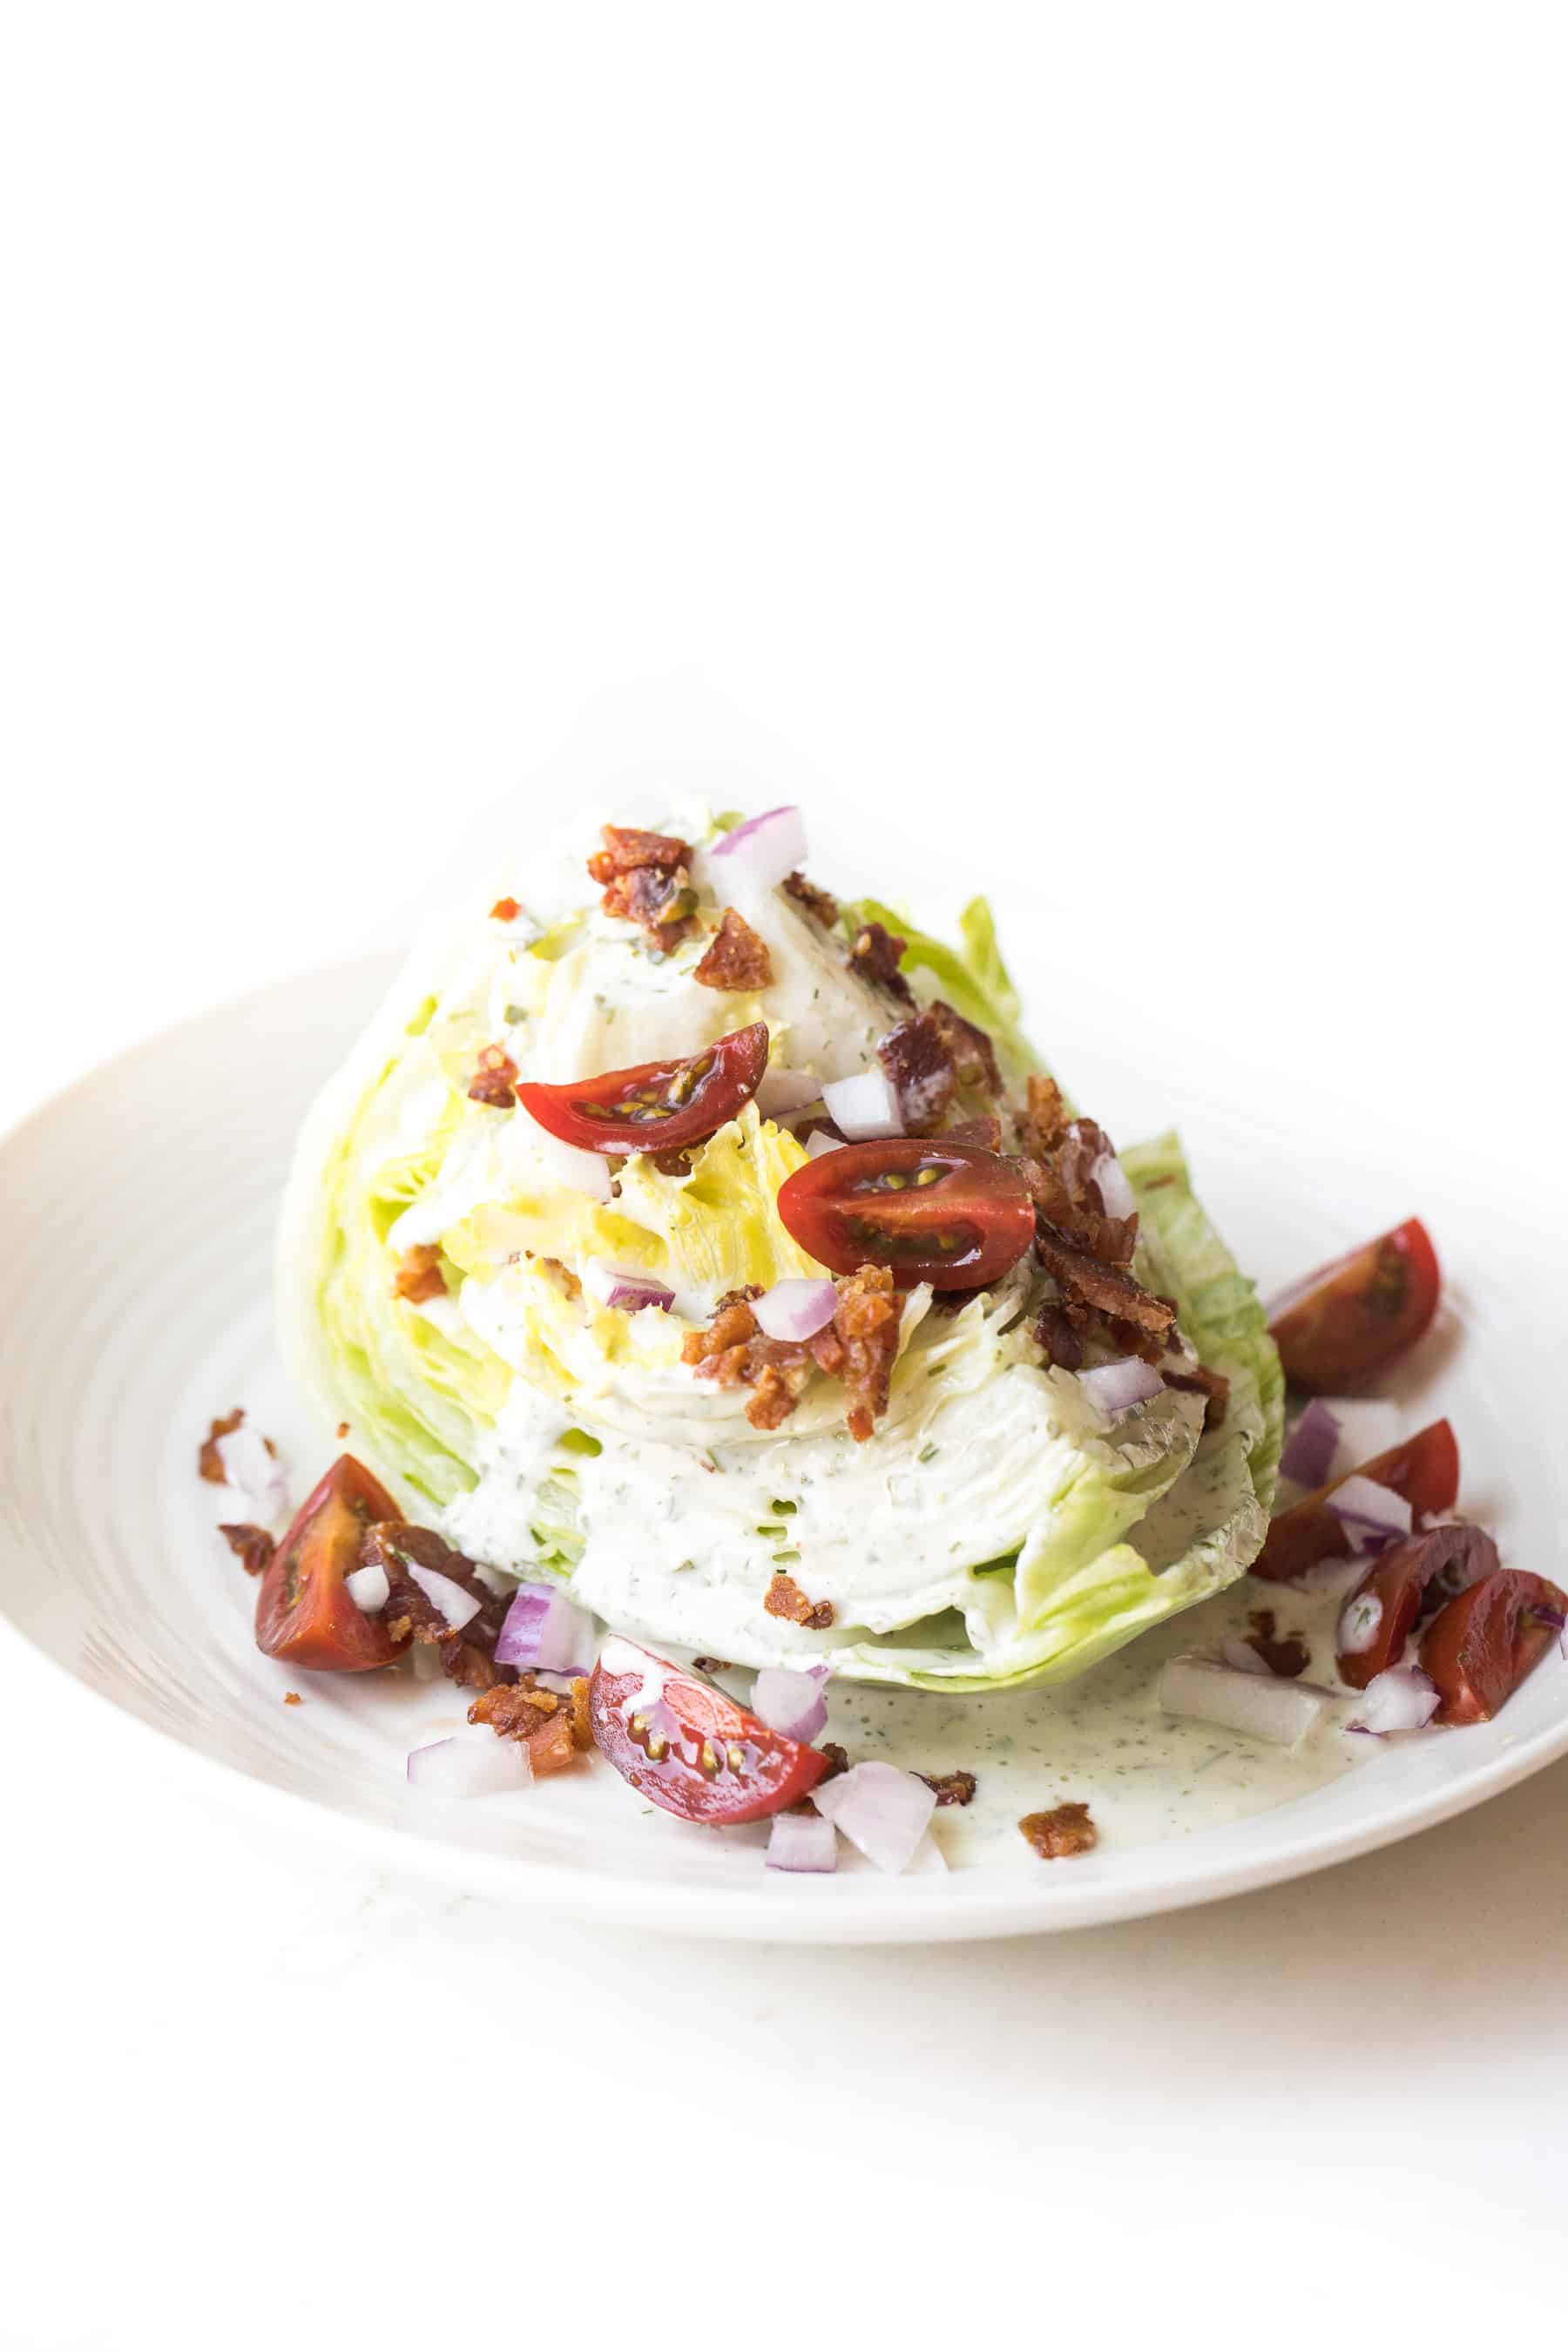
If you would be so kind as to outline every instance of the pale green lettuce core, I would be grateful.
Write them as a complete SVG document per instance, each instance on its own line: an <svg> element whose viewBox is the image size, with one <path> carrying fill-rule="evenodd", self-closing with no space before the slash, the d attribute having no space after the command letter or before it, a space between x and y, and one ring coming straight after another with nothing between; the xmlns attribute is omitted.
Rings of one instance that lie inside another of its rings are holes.
<svg viewBox="0 0 1568 2352"><path fill-rule="evenodd" d="M1140 1277L1177 1302L1184 1336L1232 1385L1224 1423L1204 1432L1201 1400L1176 1390L1108 1423L1070 1374L1044 1367L1030 1334L1026 1266L950 1318L910 1297L889 1413L863 1446L848 1439L837 1384L818 1380L778 1432L760 1437L742 1418L743 1395L700 1384L679 1360L687 1319L601 1309L542 1279L541 1258L652 1270L701 1307L731 1282L811 1271L771 1211L772 1193L802 1155L792 1136L752 1112L721 1131L685 1181L633 1160L612 1202L560 1191L512 1144L527 1125L467 1098L477 1047L503 1032L521 1067L588 1016L597 1050L635 1021L724 1017L710 991L682 989L681 953L649 971L626 929L588 914L557 921L523 942L472 924L443 958L418 961L305 1124L286 1207L279 1268L281 1328L293 1366L415 1516L434 1519L475 1556L515 1573L555 1575L617 1629L757 1664L824 1659L852 1678L973 1691L1062 1680L1237 1577L1262 1546L1283 1431L1282 1375L1258 1301L1196 1201L1173 1136L1121 1153L1141 1211ZM905 966L920 997L941 996L994 1037L1012 1096L1039 1068L984 901L973 901L951 947L873 900L844 908L844 931L878 919L908 940ZM787 1055L822 1075L820 1037L854 1034L853 1063L889 1016L845 968L844 943L780 899L764 917L781 986L758 1007ZM421 1307L394 1295L398 1255L416 1239L440 1247L450 1295ZM763 1611L763 1594L780 1567L836 1610L831 1632L807 1632ZM607 987L586 1006L562 999L582 970Z"/></svg>

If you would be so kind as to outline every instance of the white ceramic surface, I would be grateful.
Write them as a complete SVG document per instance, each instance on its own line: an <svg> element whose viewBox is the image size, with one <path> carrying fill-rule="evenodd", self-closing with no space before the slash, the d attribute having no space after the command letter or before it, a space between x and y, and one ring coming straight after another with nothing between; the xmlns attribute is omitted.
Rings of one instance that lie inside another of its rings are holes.
<svg viewBox="0 0 1568 2352"><path fill-rule="evenodd" d="M1551 1659L1492 1727L1394 1746L1331 1786L1238 1824L1048 1868L1016 1861L888 1881L858 1865L827 1881L794 1881L763 1871L752 1837L719 1838L641 1812L604 1767L518 1798L437 1806L407 1798L401 1766L410 1741L458 1721L459 1705L445 1685L394 1688L383 1678L305 1678L305 1705L281 1703L289 1681L249 1639L254 1588L213 1534L213 1493L194 1477L195 1449L211 1414L239 1402L280 1441L300 1493L331 1444L287 1386L270 1342L269 1262L273 1210L296 1118L388 976L381 967L301 980L195 1019L80 1081L0 1145L0 1226L8 1239L7 1349L0 1381L0 1586L6 1612L46 1657L124 1714L188 1750L193 1772L219 1767L228 1790L298 1825L478 1892L663 1929L823 1941L939 1939L1059 1929L1204 1901L1317 1868L1458 1812L1568 1750L1568 1668ZM1447 1409L1464 1436L1467 1506L1493 1523L1520 1563L1552 1568L1531 1538L1563 1522L1561 1479L1531 1430L1523 1273L1479 1213L1427 1162L1419 1198L1442 1236L1453 1304L1402 1381L1412 1421ZM1387 1167L1321 1170L1312 1136L1210 1104L1183 1106L1200 1183L1245 1262L1270 1283L1416 1202Z"/></svg>

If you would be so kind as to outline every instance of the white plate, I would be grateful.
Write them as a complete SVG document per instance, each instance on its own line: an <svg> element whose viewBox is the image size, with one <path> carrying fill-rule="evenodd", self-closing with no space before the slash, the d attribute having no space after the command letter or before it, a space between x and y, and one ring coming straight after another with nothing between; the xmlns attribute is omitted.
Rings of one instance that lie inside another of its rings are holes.
<svg viewBox="0 0 1568 2352"><path fill-rule="evenodd" d="M0 1228L6 1239L6 1352L0 1378L0 1589L7 1613L47 1657L121 1711L187 1750L193 1773L219 1768L228 1791L384 1862L426 1870L472 1891L660 1929L823 1941L937 1939L1060 1929L1205 1901L1317 1868L1426 1826L1481 1801L1568 1751L1568 1667L1549 1659L1493 1726L1397 1743L1313 1793L1226 1827L1048 1866L1028 1857L887 1881L861 1867L804 1883L762 1870L753 1833L720 1837L641 1813L606 1767L521 1796L409 1810L403 1753L443 1709L455 1725L462 1704L443 1686L396 1689L386 1677L304 1677L306 1704L284 1706L280 1672L250 1641L254 1588L213 1534L213 1491L194 1477L195 1447L211 1415L240 1401L281 1443L301 1492L332 1444L289 1393L270 1339L269 1255L275 1202L297 1118L389 977L380 967L297 981L171 1031L72 1087L0 1144ZM1534 1426L1532 1362L1521 1335L1550 1328L1521 1266L1476 1205L1446 1194L1434 1160L1417 1187L1443 1243L1454 1307L1406 1373L1410 1424L1448 1410L1464 1441L1467 1505L1497 1529L1518 1563L1552 1570L1543 1540L1563 1522L1562 1485ZM1325 1171L1312 1135L1261 1131L1251 1113L1184 1102L1183 1123L1203 1191L1243 1262L1271 1284L1415 1204L1367 1164Z"/></svg>

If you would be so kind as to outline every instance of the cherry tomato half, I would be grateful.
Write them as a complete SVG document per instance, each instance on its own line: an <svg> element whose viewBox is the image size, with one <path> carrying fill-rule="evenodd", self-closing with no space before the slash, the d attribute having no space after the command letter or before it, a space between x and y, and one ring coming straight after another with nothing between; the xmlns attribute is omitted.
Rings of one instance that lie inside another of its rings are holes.
<svg viewBox="0 0 1568 2352"><path fill-rule="evenodd" d="M1344 1604L1339 1621L1339 1643L1353 1642L1354 1647L1339 1646L1336 1663L1341 1679L1352 1688L1364 1689L1373 1676L1398 1663L1419 1616L1437 1601L1458 1593L1496 1570L1500 1563L1494 1540L1479 1528L1457 1525L1414 1536L1383 1552Z"/></svg>
<svg viewBox="0 0 1568 2352"><path fill-rule="evenodd" d="M1456 1436L1447 1418L1431 1424L1346 1475L1363 1475L1405 1496L1416 1515L1430 1516L1451 1508L1458 1493L1459 1455ZM1328 1498L1344 1480L1337 1478L1274 1518L1262 1552L1249 1572L1267 1580L1289 1581L1327 1559L1351 1557L1353 1546L1342 1523L1328 1505Z"/></svg>
<svg viewBox="0 0 1568 2352"><path fill-rule="evenodd" d="M539 1124L560 1140L609 1156L640 1150L674 1149L709 1138L737 1113L754 1093L766 1066L769 1036L766 1024L757 1023L725 1036L701 1053L683 1059L647 1064L557 1086L528 1081L516 1087L517 1098Z"/></svg>
<svg viewBox="0 0 1568 2352"><path fill-rule="evenodd" d="M888 1266L900 1288L928 1281L939 1289L976 1287L994 1281L1016 1264L1031 1244L1035 1230L1035 1207L1017 1169L995 1154L939 1136L929 1139L899 1139L851 1144L800 1167L783 1183L776 1199L780 1218L801 1247L836 1273L850 1274L868 1262Z"/></svg>
<svg viewBox="0 0 1568 2352"><path fill-rule="evenodd" d="M258 1599L256 1639L262 1652L305 1669L361 1671L390 1664L408 1643L392 1642L382 1619L363 1613L344 1590L344 1579L358 1565L361 1543L370 1525L400 1517L396 1506L379 1483L353 1456L345 1454L336 1462L304 1503L279 1545L264 1578Z"/></svg>
<svg viewBox="0 0 1568 2352"><path fill-rule="evenodd" d="M622 1637L605 1643L592 1677L589 1695L590 1725L595 1744L634 1789L664 1810L689 1821L717 1825L749 1822L784 1810L810 1791L828 1768L822 1753L772 1729L721 1692Z"/></svg>
<svg viewBox="0 0 1568 2352"><path fill-rule="evenodd" d="M1296 1284L1274 1307L1269 1325L1289 1381L1299 1389L1337 1393L1365 1382L1420 1338L1433 1318L1440 1291L1440 1269L1431 1240L1419 1219L1413 1219Z"/></svg>
<svg viewBox="0 0 1568 2352"><path fill-rule="evenodd" d="M1440 1700L1436 1721L1464 1726L1490 1719L1558 1639L1568 1596L1548 1580L1530 1573L1499 1570L1448 1601L1434 1618L1420 1644L1420 1664L1437 1686Z"/></svg>

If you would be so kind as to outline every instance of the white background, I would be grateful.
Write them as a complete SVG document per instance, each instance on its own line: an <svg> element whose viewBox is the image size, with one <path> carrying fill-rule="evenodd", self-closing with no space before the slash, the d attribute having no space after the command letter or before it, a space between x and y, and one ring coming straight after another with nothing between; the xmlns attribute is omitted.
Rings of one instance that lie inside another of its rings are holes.
<svg viewBox="0 0 1568 2352"><path fill-rule="evenodd" d="M0 766L6 801L0 1109L8 1118L126 1041L216 998L391 934L428 873L543 811L534 776L568 743L721 709L768 739L874 882L921 841L1081 967L1081 996L1034 1011L1054 1055L1123 1014L1147 1041L1152 1099L1223 1058L1235 1087L1309 1089L1332 1159L1408 1124L1494 1192L1516 1246L1558 1182L1565 543L1563 20L1552 6L352 8L16 6L0 18ZM14 2168L0 2337L24 2347L445 2341L486 2332L863 2344L930 2334L1294 2342L1310 2330L1442 2342L1562 2307L1568 1769L1402 1849L1215 1911L1039 1945L812 1956L619 1937L487 1908L268 1842L122 1758L109 1725L65 1740L27 1658L12 1646L1 1723L12 1843L4 2155Z"/></svg>

